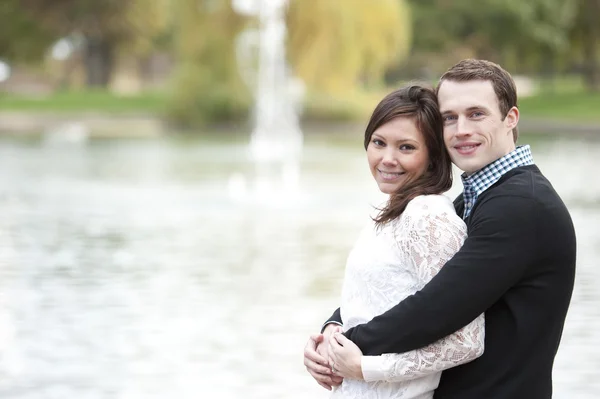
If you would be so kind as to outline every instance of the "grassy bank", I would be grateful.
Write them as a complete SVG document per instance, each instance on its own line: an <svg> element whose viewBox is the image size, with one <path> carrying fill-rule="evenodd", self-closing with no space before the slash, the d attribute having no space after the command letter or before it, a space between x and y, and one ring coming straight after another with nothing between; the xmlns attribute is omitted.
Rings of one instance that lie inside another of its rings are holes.
<svg viewBox="0 0 600 399"><path fill-rule="evenodd" d="M43 97L33 97L19 96L0 93L0 111L45 112L67 112L128 113L140 113L153 114L160 117L165 114L167 103L167 94L159 92L128 96L120 96L104 91L78 91L76 92L59 92ZM520 99L520 108L523 117L582 123L600 123L600 93L591 93L580 90L557 90L552 92L541 92L533 96ZM366 121L376 104L392 88L374 93L356 93L343 96L329 96L317 94L308 94L302 119L309 121L343 122L348 121Z"/></svg>
<svg viewBox="0 0 600 399"><path fill-rule="evenodd" d="M568 123L583 123L600 124L600 93L593 93L584 91L574 92L570 91L560 92L541 92L535 95L521 98L518 103L522 118L531 119L542 119L558 121ZM383 91L379 93L363 94L353 98L336 99L321 96L309 99L306 118L310 120L314 118L318 120L366 120L378 102L387 92Z"/></svg>
<svg viewBox="0 0 600 399"><path fill-rule="evenodd" d="M583 123L600 123L600 93L580 92L555 93L541 93L533 96L520 99L519 106L522 116L528 118L544 118L550 120L556 120Z"/></svg>
<svg viewBox="0 0 600 399"><path fill-rule="evenodd" d="M104 112L131 113L135 112L159 114L164 112L166 104L166 95L160 92L126 96L117 95L104 90L87 90L85 91L75 91L57 92L50 95L35 97L0 93L0 110L8 111L63 112L84 112L91 111L100 113Z"/></svg>

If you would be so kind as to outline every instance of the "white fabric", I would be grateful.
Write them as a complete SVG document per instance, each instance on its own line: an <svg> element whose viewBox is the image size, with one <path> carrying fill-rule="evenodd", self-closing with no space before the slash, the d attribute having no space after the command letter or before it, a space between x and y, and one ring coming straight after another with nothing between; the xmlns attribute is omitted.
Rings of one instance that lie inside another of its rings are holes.
<svg viewBox="0 0 600 399"><path fill-rule="evenodd" d="M401 217L379 229L370 221L360 235L348 258L342 292L341 315L345 330L368 321L387 310L422 288L461 247L467 235L466 225L456 213L450 200L442 194L416 197L407 206ZM482 313L475 321L453 334L424 348L400 354L386 354L379 356L363 356L361 365L365 381L346 379L332 394L332 398L379 398L425 399L433 397L433 392L438 385L442 370L469 362L482 354L484 346L484 317Z"/></svg>

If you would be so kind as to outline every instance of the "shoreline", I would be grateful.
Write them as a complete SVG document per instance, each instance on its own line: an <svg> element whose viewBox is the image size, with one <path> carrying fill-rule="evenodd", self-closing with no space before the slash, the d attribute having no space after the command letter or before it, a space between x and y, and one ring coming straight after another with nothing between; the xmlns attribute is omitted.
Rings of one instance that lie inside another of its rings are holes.
<svg viewBox="0 0 600 399"><path fill-rule="evenodd" d="M74 112L22 111L0 111L0 136L37 136L47 132L62 128L76 127L85 129L91 138L154 138L165 135L172 131L182 131L175 128L171 128L165 120L155 114L139 113ZM519 127L521 134L542 134L546 135L569 134L574 134L578 136L600 136L600 123L578 123L570 121L534 117L530 118L525 117L520 120ZM307 134L318 132L323 134L356 131L362 132L365 126L363 122L353 121L304 121L301 129ZM231 123L209 126L202 130L213 132L244 131L250 130L246 123Z"/></svg>

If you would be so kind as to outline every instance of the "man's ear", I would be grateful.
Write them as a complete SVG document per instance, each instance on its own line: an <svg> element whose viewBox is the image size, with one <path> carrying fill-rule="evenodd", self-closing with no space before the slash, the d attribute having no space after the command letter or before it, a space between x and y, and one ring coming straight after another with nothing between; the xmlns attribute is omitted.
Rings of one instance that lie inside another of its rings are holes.
<svg viewBox="0 0 600 399"><path fill-rule="evenodd" d="M512 131L517 125L519 120L519 111L517 107L513 106L508 112L505 118L506 129L507 128Z"/></svg>

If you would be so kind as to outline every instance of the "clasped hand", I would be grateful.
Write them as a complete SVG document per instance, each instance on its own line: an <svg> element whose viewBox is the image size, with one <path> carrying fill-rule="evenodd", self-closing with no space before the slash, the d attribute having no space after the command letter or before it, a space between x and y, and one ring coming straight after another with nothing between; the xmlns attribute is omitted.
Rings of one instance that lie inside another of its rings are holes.
<svg viewBox="0 0 600 399"><path fill-rule="evenodd" d="M308 371L311 375L320 385L329 390L333 387L341 384L344 378L359 379L363 379L361 366L362 352L354 343L343 336L341 327L330 325L325 329L324 334L316 334L311 336L304 350L304 363Z"/></svg>

